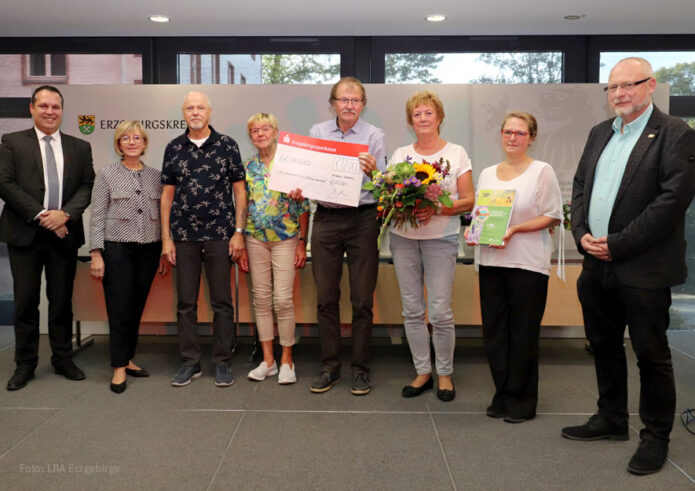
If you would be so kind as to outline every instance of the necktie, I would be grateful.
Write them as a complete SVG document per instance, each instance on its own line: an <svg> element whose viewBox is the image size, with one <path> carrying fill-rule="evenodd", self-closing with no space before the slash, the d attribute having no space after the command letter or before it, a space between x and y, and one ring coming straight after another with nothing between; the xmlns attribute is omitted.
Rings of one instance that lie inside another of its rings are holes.
<svg viewBox="0 0 695 491"><path fill-rule="evenodd" d="M60 189L59 184L59 180L55 156L54 152L51 145L52 137L48 135L43 138L46 144L45 150L48 187L48 205L47 209L52 210L60 209L59 194Z"/></svg>

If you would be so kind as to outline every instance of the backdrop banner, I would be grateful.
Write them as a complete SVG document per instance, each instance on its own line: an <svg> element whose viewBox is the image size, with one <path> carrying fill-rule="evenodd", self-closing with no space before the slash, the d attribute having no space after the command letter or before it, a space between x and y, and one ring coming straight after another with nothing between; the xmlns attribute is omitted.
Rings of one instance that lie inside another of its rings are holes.
<svg viewBox="0 0 695 491"><path fill-rule="evenodd" d="M439 94L446 114L440 131L444 139L464 146L472 161L474 183L482 169L502 160L500 129L503 117L508 111L519 110L533 114L538 121L538 136L528 152L532 157L550 163L555 169L565 201L570 199L573 176L590 128L599 122L612 116L602 84L520 84L516 85L474 84L406 84L402 85L366 84L367 104L363 113L363 119L385 130L388 155L398 147L412 143L415 137L406 122L405 103L414 92L426 89ZM96 171L118 158L113 149L114 127L123 119L139 119L148 131L149 145L143 161L152 167L161 168L166 143L186 130L181 108L185 95L192 90L202 91L210 97L212 105L211 125L219 132L231 136L238 142L243 159L252 157L254 150L247 135L246 124L249 117L258 112L271 112L279 119L281 130L306 136L312 124L335 117L328 103L330 85L173 85L83 86L69 85L60 88L66 98L62 131L84 138L91 143ZM666 113L669 109L669 85L658 84L653 100Z"/></svg>

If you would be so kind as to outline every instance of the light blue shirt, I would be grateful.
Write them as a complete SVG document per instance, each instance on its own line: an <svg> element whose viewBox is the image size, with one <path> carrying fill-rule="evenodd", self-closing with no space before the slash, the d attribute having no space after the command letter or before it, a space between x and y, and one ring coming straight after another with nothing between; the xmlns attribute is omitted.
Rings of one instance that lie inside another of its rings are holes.
<svg viewBox="0 0 695 491"><path fill-rule="evenodd" d="M343 141L349 143L365 144L369 146L369 153L375 157L377 168L382 172L386 170L386 161L385 138L383 130L366 122L359 118L355 124L344 133L337 125L337 119L333 119L316 124L311 127L309 137L335 141ZM377 203L372 191L362 190L360 196L359 205L370 204ZM336 208L338 205L331 203L318 202L323 206ZM363 173L363 184L370 181L370 177Z"/></svg>
<svg viewBox="0 0 695 491"><path fill-rule="evenodd" d="M609 223L613 208L629 157L637 141L643 132L653 111L653 106L651 103L646 111L636 119L623 127L622 118L618 117L614 120L612 125L614 133L599 158L595 172L593 188L590 200L588 219L590 229L593 237L597 238L607 236Z"/></svg>

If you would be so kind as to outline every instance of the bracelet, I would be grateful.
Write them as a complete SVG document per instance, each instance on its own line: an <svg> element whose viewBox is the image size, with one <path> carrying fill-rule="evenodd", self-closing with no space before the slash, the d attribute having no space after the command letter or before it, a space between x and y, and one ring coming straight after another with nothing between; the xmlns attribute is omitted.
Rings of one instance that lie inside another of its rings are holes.
<svg viewBox="0 0 695 491"><path fill-rule="evenodd" d="M298 240L301 241L307 242L307 238L306 237L302 237L300 236Z"/></svg>

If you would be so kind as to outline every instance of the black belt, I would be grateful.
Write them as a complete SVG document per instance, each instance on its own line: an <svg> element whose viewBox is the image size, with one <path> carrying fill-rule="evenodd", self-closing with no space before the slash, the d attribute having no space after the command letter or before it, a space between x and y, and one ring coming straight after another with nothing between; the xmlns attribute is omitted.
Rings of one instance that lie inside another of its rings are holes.
<svg viewBox="0 0 695 491"><path fill-rule="evenodd" d="M317 211L324 213L331 214L349 214L363 211L376 208L376 203L371 203L369 204L364 204L357 207L349 207L331 208L320 205L322 204L317 204Z"/></svg>

